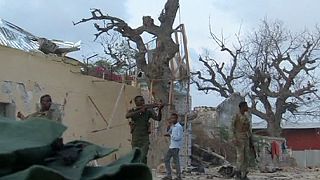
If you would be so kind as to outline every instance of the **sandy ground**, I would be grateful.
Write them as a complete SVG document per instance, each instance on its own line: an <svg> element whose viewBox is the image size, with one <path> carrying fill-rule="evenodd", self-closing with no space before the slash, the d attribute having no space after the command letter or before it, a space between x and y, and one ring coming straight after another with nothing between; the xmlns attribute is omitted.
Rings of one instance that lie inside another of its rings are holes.
<svg viewBox="0 0 320 180"><path fill-rule="evenodd" d="M286 168L281 171L280 171L273 173L260 173L259 171L255 170L251 170L248 176L250 180L320 180L320 168L308 169L290 168ZM188 180L203 180L208 179L219 180L223 180L228 179L222 177L217 173L217 169L209 169L207 173L199 173L193 172L190 174L185 174L183 175L183 179ZM164 174L154 173L154 180L161 180L162 177L164 177Z"/></svg>

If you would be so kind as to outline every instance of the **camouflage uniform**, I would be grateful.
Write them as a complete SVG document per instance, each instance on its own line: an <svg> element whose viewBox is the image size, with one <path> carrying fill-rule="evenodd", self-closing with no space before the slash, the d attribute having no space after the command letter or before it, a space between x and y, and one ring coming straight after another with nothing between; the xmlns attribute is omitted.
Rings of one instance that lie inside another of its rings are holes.
<svg viewBox="0 0 320 180"><path fill-rule="evenodd" d="M60 116L59 116L55 114L55 110L54 109L50 109L47 111L38 111L29 115L24 119L27 119L33 117L38 117L45 118L56 121L60 123L61 123L61 119Z"/></svg>
<svg viewBox="0 0 320 180"><path fill-rule="evenodd" d="M157 114L152 110L149 109L144 112L141 112L131 117L131 122L132 144L132 148L139 148L142 152L142 162L146 164L147 164L147 158L149 147L150 142L149 139L149 132L150 134L149 128L150 122L149 124L149 119L151 118L155 120L157 120ZM133 109L128 112L132 112L136 110L135 109Z"/></svg>
<svg viewBox="0 0 320 180"><path fill-rule="evenodd" d="M252 133L251 130L251 122L247 116L248 115L242 115L240 112L233 117L232 127L233 137L238 143L235 144L237 157L236 167L237 169L237 173L238 171L241 178L246 177L247 172L248 173L247 169L249 165L250 156L250 152L249 139L250 138Z"/></svg>

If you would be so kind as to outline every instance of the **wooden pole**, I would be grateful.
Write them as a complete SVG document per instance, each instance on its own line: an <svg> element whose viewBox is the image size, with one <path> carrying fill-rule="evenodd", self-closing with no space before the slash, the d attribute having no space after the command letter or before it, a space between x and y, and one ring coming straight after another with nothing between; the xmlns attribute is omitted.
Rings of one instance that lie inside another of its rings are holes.
<svg viewBox="0 0 320 180"><path fill-rule="evenodd" d="M149 98L148 102L149 101L148 103L152 103L153 91L153 84L154 80L151 80L150 87Z"/></svg>
<svg viewBox="0 0 320 180"><path fill-rule="evenodd" d="M111 123L113 122L114 116L115 113L118 107L118 105L120 101L122 94L125 89L125 84L123 83L120 91L116 100L116 102L113 108L113 110L109 121L110 121L109 125L106 127L110 129L112 128Z"/></svg>
<svg viewBox="0 0 320 180"><path fill-rule="evenodd" d="M94 102L92 98L89 95L88 97L91 102L94 106L106 124L107 125L106 128L99 129L91 131L93 132L91 133L101 132L99 131L107 130L112 128L111 124L114 118L114 115L118 106L120 99L122 94L125 89L125 84L122 84L122 86L117 98L116 102L110 117L109 120L109 124L108 122L101 112L97 106Z"/></svg>
<svg viewBox="0 0 320 180"><path fill-rule="evenodd" d="M190 156L189 155L188 148L189 144L188 139L189 139L187 131L188 116L190 109L190 75L190 68L189 59L187 43L187 38L184 24L183 23L181 27L182 31L183 38L184 50L185 54L184 56L186 60L187 76L187 89L186 104L187 112L185 118L185 125L184 129L186 133L186 138L185 140L186 144L185 144L187 149L186 153L186 157ZM188 160L187 163L188 164L189 164Z"/></svg>
<svg viewBox="0 0 320 180"><path fill-rule="evenodd" d="M154 139L156 135L155 128L156 128L155 121L151 121L150 127L151 129L151 135L153 139ZM153 84L154 80L151 80L150 85L149 100L148 100L149 102L147 103L152 103L153 91Z"/></svg>
<svg viewBox="0 0 320 180"><path fill-rule="evenodd" d="M174 96L174 82L172 79L170 82L169 96L169 100L168 104L173 105L174 104L173 100ZM174 111L173 106L169 106L169 110L168 112L169 116L171 112L173 109Z"/></svg>
<svg viewBox="0 0 320 180"><path fill-rule="evenodd" d="M106 119L101 112L97 106L94 102L92 98L90 97L92 96L88 96L89 99L94 106L97 111L107 125L108 127L109 124Z"/></svg>

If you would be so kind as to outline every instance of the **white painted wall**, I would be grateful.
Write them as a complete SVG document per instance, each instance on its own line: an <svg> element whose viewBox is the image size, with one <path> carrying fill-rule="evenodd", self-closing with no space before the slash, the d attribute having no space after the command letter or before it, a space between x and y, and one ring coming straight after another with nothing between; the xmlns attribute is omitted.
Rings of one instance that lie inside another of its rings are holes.
<svg viewBox="0 0 320 180"><path fill-rule="evenodd" d="M320 167L320 150L307 150L303 151L294 151L293 150L292 155L296 160L298 167L304 168L309 167Z"/></svg>
<svg viewBox="0 0 320 180"><path fill-rule="evenodd" d="M126 112L130 105L130 101L135 96L139 94L139 89L119 83L104 80L89 76L82 75L77 61L71 59L58 57L39 53L29 53L16 49L0 46L0 102L9 103L14 107L14 116L19 110L26 115L36 111L36 106L41 95L50 94L54 103L58 106L62 114L62 123L68 127L67 131L64 134L64 141L70 141L80 139L89 141L103 146L110 147L119 148L119 151L112 156L112 158L119 157L127 153L131 150L131 135L129 129L128 121L125 117ZM109 125L109 129L95 133L91 133L94 130L100 129L108 127L103 118L104 117ZM116 102L119 97L117 106Z"/></svg>

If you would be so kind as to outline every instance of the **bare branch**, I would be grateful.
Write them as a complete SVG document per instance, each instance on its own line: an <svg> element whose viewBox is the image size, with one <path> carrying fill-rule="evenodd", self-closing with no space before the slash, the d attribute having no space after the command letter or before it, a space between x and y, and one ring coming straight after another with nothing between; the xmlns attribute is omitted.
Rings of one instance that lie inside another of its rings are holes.
<svg viewBox="0 0 320 180"><path fill-rule="evenodd" d="M191 73L191 75L196 76L197 74L197 78L204 83L208 82L209 83L213 85L211 86L204 86L200 85L200 83L196 80L192 79L192 82L196 84L198 88L198 90L204 90L208 92L210 90L217 92L222 96L224 97L228 97L230 94L229 90L227 89L217 82L215 78L214 79L212 75L210 79L208 78L203 77L200 71L198 71L196 72Z"/></svg>

